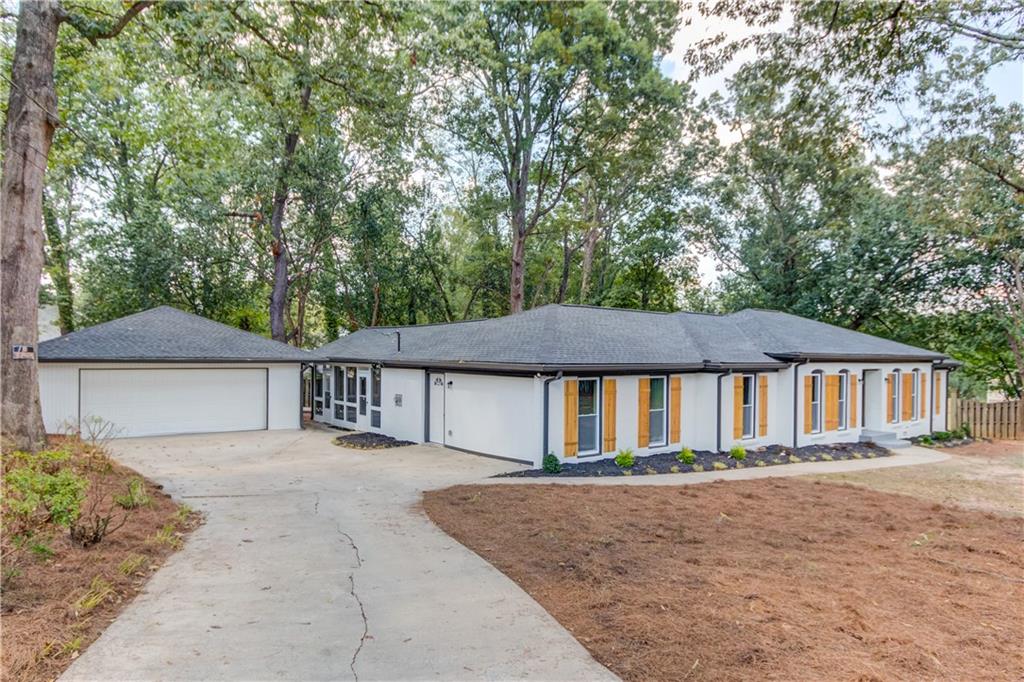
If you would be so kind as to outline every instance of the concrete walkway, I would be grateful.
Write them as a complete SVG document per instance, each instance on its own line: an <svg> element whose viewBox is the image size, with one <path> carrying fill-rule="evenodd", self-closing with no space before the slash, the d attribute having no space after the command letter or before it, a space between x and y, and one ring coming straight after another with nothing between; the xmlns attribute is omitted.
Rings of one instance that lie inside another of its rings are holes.
<svg viewBox="0 0 1024 682"><path fill-rule="evenodd" d="M330 443L337 432L307 430L121 440L114 444L116 458L164 485L169 494L206 514L206 521L151 579L144 590L64 674L63 680L479 680L486 679L615 680L575 639L521 589L492 566L441 532L417 508L422 490L475 481L521 466L426 445L368 452L343 449Z"/></svg>
<svg viewBox="0 0 1024 682"><path fill-rule="evenodd" d="M475 482L481 484L521 485L528 484L604 485L658 486L695 484L721 480L745 480L818 474L838 473L942 462L950 458L947 453L916 446L897 450L894 455L884 457L833 461L806 462L760 467L751 466L741 469L668 474L595 477L493 478Z"/></svg>

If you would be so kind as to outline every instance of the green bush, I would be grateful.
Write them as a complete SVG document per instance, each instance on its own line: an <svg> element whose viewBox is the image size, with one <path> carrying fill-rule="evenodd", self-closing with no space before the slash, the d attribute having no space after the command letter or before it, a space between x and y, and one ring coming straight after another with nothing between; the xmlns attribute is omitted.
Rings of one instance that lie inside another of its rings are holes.
<svg viewBox="0 0 1024 682"><path fill-rule="evenodd" d="M676 457L679 462L686 464L693 464L695 461L695 454L691 448L687 447L683 447Z"/></svg>
<svg viewBox="0 0 1024 682"><path fill-rule="evenodd" d="M36 455L20 456L12 459L22 464L9 469L3 479L3 516L5 525L15 533L29 532L43 524L50 523L62 527L70 527L79 517L88 482L69 468L52 469L52 464L62 460L52 457L53 452L43 452Z"/></svg>
<svg viewBox="0 0 1024 682"><path fill-rule="evenodd" d="M953 439L954 434L948 431L942 431L938 432L935 432L932 436L936 442L947 442Z"/></svg>
<svg viewBox="0 0 1024 682"><path fill-rule="evenodd" d="M116 504L125 509L134 509L151 504L151 500L146 492L144 482L139 478L134 478L129 482L127 493L122 495L115 495L114 500Z"/></svg>
<svg viewBox="0 0 1024 682"><path fill-rule="evenodd" d="M965 423L957 430L958 436L960 438L970 438L972 434L969 425Z"/></svg>
<svg viewBox="0 0 1024 682"><path fill-rule="evenodd" d="M624 450L619 450L618 454L615 456L614 460L617 465L622 468L628 468L633 466L635 462L635 457L633 451L629 448Z"/></svg>
<svg viewBox="0 0 1024 682"><path fill-rule="evenodd" d="M729 456L734 459L738 461L743 461L746 457L746 452L744 447L738 445L731 448L729 452Z"/></svg>
<svg viewBox="0 0 1024 682"><path fill-rule="evenodd" d="M918 441L920 445L926 446L930 446L934 444L934 442L932 438L926 435L922 437Z"/></svg>
<svg viewBox="0 0 1024 682"><path fill-rule="evenodd" d="M545 473L556 474L562 471L562 466L560 461L557 456L552 453L548 453L543 458L543 463L542 467Z"/></svg>

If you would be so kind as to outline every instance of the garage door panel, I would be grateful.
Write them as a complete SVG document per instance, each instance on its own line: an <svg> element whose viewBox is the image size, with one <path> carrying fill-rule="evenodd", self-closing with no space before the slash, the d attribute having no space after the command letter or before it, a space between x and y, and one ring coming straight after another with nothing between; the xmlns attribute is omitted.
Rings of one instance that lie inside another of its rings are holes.
<svg viewBox="0 0 1024 682"><path fill-rule="evenodd" d="M263 368L176 368L166 369L82 369L81 374L81 420L99 419L113 424L117 437L122 437L266 429L267 425L267 370Z"/></svg>

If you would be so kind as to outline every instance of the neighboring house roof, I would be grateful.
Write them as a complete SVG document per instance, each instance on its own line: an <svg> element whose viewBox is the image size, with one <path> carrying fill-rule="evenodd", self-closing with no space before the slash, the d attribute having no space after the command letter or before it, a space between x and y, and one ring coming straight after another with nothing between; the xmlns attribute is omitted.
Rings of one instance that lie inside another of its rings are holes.
<svg viewBox="0 0 1024 682"><path fill-rule="evenodd" d="M161 306L81 330L39 343L39 360L45 362L260 362L311 362L322 359L301 349L167 306Z"/></svg>
<svg viewBox="0 0 1024 682"><path fill-rule="evenodd" d="M667 313L571 305L547 305L512 316L443 324L364 328L323 346L315 352L332 360L382 363L387 365L514 369L524 371L645 368L712 369L716 367L775 367L798 357L849 359L862 357L904 359L939 360L946 356L879 338L780 313L750 310L723 316L694 313Z"/></svg>

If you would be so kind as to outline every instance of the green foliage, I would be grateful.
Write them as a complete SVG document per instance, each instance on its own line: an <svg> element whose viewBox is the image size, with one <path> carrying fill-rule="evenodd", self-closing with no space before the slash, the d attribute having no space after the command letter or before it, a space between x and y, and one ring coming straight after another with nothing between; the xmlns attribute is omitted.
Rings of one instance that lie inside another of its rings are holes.
<svg viewBox="0 0 1024 682"><path fill-rule="evenodd" d="M713 463L713 469L717 471L726 470L729 468L728 465L723 462L717 461Z"/></svg>
<svg viewBox="0 0 1024 682"><path fill-rule="evenodd" d="M146 491L144 482L139 478L134 478L128 482L127 493L113 496L116 504L125 509L134 509L151 504L151 499Z"/></svg>
<svg viewBox="0 0 1024 682"><path fill-rule="evenodd" d="M129 576L135 573L145 565L149 561L145 555L133 554L125 558L118 566L118 570L122 575Z"/></svg>
<svg viewBox="0 0 1024 682"><path fill-rule="evenodd" d="M730 449L729 454L730 457L735 460L740 461L744 460L746 457L746 451L744 447L737 445Z"/></svg>
<svg viewBox="0 0 1024 682"><path fill-rule="evenodd" d="M936 442L948 442L953 438L953 434L947 431L941 431L937 432L933 432L932 436Z"/></svg>
<svg viewBox="0 0 1024 682"><path fill-rule="evenodd" d="M60 450L49 450L33 454L17 452L4 458L3 497L3 517L5 528L17 534L30 534L50 524L60 527L69 527L78 519L89 482L64 465L68 458L68 452Z"/></svg>
<svg viewBox="0 0 1024 682"><path fill-rule="evenodd" d="M543 459L543 469L546 473L555 474L561 472L562 466L559 458L552 453L547 453Z"/></svg>
<svg viewBox="0 0 1024 682"><path fill-rule="evenodd" d="M694 452L691 448L687 447L683 447L677 455L676 458L678 461L684 464L693 464L696 458Z"/></svg>
<svg viewBox="0 0 1024 682"><path fill-rule="evenodd" d="M628 468L633 466L635 462L635 457L632 449L620 449L614 459L615 463L622 468Z"/></svg>
<svg viewBox="0 0 1024 682"><path fill-rule="evenodd" d="M918 441L919 444L925 446L929 446L933 445L935 441L930 437L926 435L921 437Z"/></svg>

